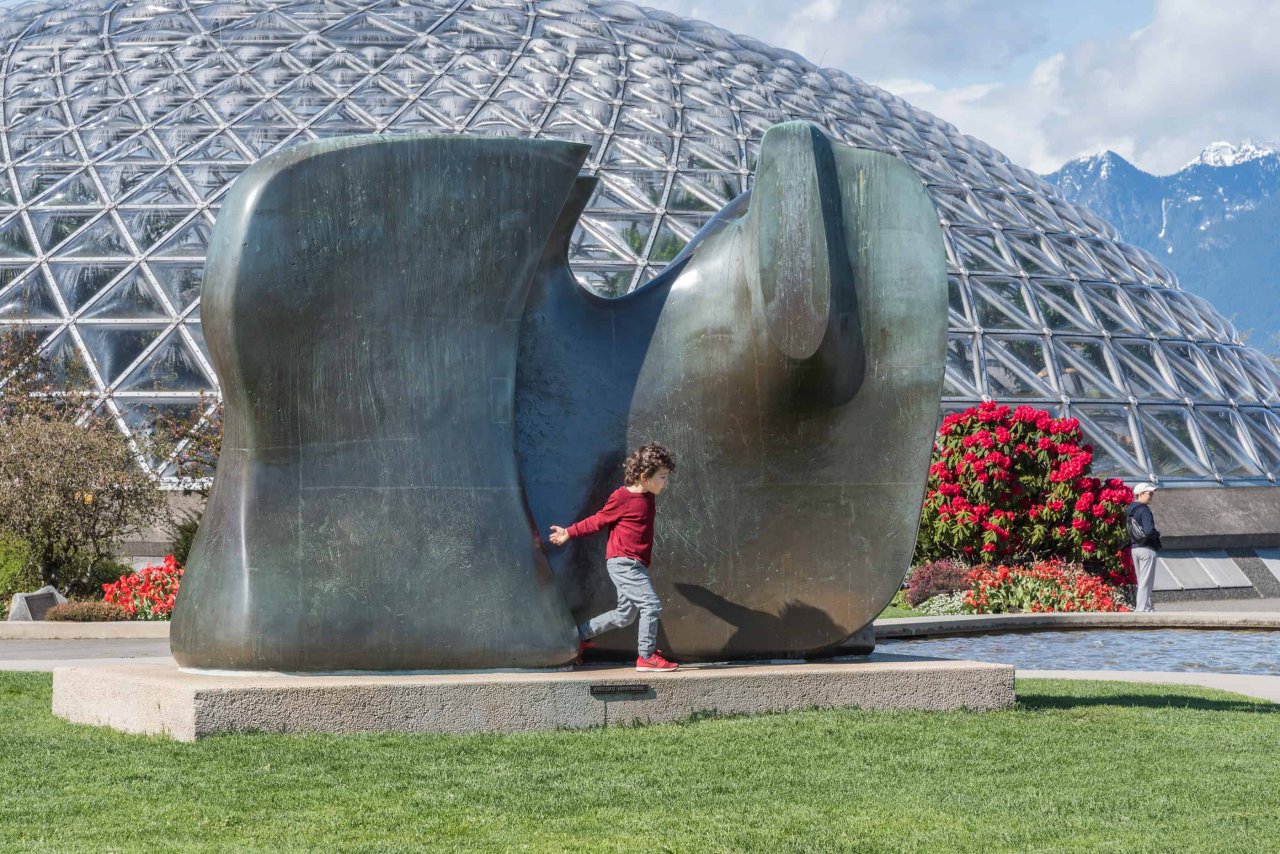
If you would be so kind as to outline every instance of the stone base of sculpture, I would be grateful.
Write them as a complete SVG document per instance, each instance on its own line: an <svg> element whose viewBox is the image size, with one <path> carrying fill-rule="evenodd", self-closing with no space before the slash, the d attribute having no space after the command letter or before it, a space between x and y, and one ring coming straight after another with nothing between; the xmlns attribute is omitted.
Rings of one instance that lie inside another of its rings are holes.
<svg viewBox="0 0 1280 854"><path fill-rule="evenodd" d="M846 707L905 710L996 710L1014 703L1014 668L1005 665L878 654L855 660L802 663L754 663L691 666L674 673L638 673L630 668L603 666L563 671L455 672L426 675L304 676L203 675L180 672L176 666L150 665L57 669L54 673L53 713L72 722L107 726L127 732L168 735L183 742L232 733L465 733L573 729L679 721L701 714L725 715Z"/></svg>

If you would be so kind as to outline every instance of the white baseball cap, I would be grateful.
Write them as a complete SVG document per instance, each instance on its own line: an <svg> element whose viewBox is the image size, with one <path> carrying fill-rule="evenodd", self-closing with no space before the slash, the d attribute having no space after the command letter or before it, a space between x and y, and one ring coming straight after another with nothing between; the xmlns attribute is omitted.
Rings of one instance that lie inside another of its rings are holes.
<svg viewBox="0 0 1280 854"><path fill-rule="evenodd" d="M1149 482L1139 482L1133 489L1134 496L1138 496L1148 492L1155 492L1158 488L1156 485Z"/></svg>

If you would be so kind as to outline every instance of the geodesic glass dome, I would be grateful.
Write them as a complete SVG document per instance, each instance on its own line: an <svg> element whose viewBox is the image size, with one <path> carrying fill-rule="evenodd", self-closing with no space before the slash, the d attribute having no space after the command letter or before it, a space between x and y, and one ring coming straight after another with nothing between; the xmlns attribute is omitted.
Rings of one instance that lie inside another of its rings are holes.
<svg viewBox="0 0 1280 854"><path fill-rule="evenodd" d="M984 398L1038 405L1078 418L1094 445L1096 471L1176 482L1268 483L1280 472L1280 374L1205 301L1179 289L1174 276L1147 253L1120 241L1114 229L987 145L880 89L749 38L622 2L591 0L330 0L326 2L259 2L255 0L84 1L17 5L0 18L5 43L0 176L0 323L28 322L42 332L46 353L83 364L101 405L126 433L145 431L157 412L196 408L201 391L217 391L200 332L198 295L206 244L224 191L242 169L269 152L310 139L360 133L438 132L574 139L594 146L587 168L602 180L574 239L572 262L585 285L619 295L653 278L715 210L749 187L755 147L768 126L791 118L813 120L839 141L893 153L914 168L933 196L945 232L950 270L950 333L943 408L961 408Z"/></svg>

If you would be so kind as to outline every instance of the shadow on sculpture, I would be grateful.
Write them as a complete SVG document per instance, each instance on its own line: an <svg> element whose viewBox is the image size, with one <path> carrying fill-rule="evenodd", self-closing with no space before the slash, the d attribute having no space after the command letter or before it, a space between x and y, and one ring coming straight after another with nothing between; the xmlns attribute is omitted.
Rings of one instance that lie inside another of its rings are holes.
<svg viewBox="0 0 1280 854"><path fill-rule="evenodd" d="M570 143L473 138L371 137L311 143L266 158L238 178L216 224L202 296L202 320L227 407L223 454L174 614L172 651L182 667L296 672L559 666L575 657L574 618L613 603L600 537L545 555L537 532L584 515L620 484L619 463L630 445L659 440L677 452L680 476L661 500L653 576L664 603L664 642L684 660L810 654L835 645L870 621L895 591L911 555L939 398L945 342L945 268L937 216L915 173L890 156L831 144L813 125L792 123L771 128L761 145L754 191L722 209L661 276L619 299L602 299L578 285L567 263L570 241L596 181L577 175L588 148ZM631 649L633 638L604 636L605 649Z"/></svg>

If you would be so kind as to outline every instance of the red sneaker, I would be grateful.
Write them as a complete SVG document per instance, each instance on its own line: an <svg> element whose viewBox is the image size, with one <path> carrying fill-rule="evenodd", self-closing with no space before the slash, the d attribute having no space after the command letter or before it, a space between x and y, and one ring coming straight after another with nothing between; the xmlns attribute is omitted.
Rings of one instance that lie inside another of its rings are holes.
<svg viewBox="0 0 1280 854"><path fill-rule="evenodd" d="M661 655L661 651L655 650L655 652L647 658L638 657L636 661L636 671L673 671L679 669L679 664L667 660Z"/></svg>
<svg viewBox="0 0 1280 854"><path fill-rule="evenodd" d="M580 640L578 647L578 653L574 663L578 666L581 666L584 662L584 657L587 650L595 647L595 643L590 640Z"/></svg>

